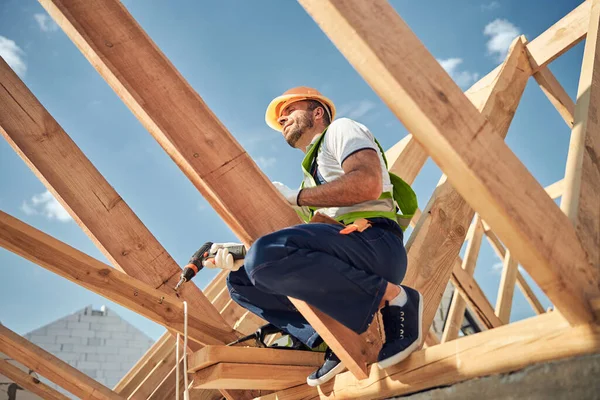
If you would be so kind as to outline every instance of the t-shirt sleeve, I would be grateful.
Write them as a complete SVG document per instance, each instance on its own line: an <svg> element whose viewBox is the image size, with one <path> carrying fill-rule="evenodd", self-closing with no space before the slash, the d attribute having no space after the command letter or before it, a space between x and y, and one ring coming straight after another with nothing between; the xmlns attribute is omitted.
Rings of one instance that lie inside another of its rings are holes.
<svg viewBox="0 0 600 400"><path fill-rule="evenodd" d="M327 146L340 165L351 155L360 150L367 149L373 149L377 151L378 148L373 138L373 136L366 127L352 120L346 118L342 118L333 122L327 131L325 138Z"/></svg>

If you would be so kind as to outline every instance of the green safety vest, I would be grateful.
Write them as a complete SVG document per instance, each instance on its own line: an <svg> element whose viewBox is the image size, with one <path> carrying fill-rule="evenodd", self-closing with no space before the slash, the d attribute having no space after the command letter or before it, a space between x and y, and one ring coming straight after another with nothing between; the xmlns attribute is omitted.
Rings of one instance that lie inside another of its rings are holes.
<svg viewBox="0 0 600 400"><path fill-rule="evenodd" d="M366 211L362 210L348 213L335 217L337 221L347 225L361 218L374 218L381 217L388 218L397 222L403 230L406 230L418 206L417 196L409 184L396 175L388 171L393 189L391 192L386 192L382 193L378 200L383 200L392 199L392 205L390 211ZM327 129L326 128L320 138L314 143L305 156L302 163L302 168L304 177L301 188L318 186L315 179L309 172L313 163L316 159ZM319 208L315 207L302 207L308 213L297 209L296 211L305 222L309 222ZM388 167L384 151L378 141L375 139L383 157L387 169Z"/></svg>

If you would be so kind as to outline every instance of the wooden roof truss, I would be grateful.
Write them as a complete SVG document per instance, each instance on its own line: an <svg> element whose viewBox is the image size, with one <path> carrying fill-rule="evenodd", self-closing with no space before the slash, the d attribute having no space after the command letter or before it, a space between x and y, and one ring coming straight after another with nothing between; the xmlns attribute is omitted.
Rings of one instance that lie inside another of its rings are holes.
<svg viewBox="0 0 600 400"><path fill-rule="evenodd" d="M304 385L305 376L319 363L321 355L224 345L266 323L230 300L223 271L202 291L188 282L177 298L171 291L182 270L141 221L7 64L0 59L0 133L112 263L108 266L0 211L0 246L163 325L168 330L113 389L105 387L4 327L0 327L0 351L79 397L89 399L172 399L177 385L175 381L175 334L183 329L182 299L189 303L189 350L188 369L193 399L226 399L386 398L495 373L512 371L531 364L599 351L600 267L600 132L598 115L600 83L599 39L600 0L587 0L531 42L522 36L515 39L504 62L463 93L386 0L299 0L300 4L411 133L387 151L391 169L411 184L430 156L444 173L431 198L416 216L407 246L410 269L404 282L424 294L426 344L404 362L382 372L372 364L381 342L378 323L359 336L304 302L291 299L349 369L318 389ZM118 0L38 0L241 241L248 245L264 234L301 222L263 173ZM572 131L564 179L544 189L503 141L530 76L534 78ZM484 237L504 261L497 304L491 304L472 275ZM577 100L570 99L547 65L585 38L585 47ZM53 399L63 396L3 361L0 370L23 386ZM429 329L448 281L456 289L442 335L437 335ZM520 288L538 316L509 324L515 284ZM484 331L457 338L466 307L471 311ZM556 308L547 313L517 266L521 265ZM464 260L458 254L467 240Z"/></svg>

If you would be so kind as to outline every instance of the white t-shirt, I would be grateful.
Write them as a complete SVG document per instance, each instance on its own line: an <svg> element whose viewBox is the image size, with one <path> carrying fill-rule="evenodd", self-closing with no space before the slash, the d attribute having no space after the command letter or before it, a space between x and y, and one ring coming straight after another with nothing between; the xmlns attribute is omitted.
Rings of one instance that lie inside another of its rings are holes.
<svg viewBox="0 0 600 400"><path fill-rule="evenodd" d="M374 137L367 127L353 120L346 118L341 118L333 121L327 130L318 152L317 159L317 183L323 184L334 180L344 175L342 164L348 157L362 149L374 149L379 156L382 173L383 192L391 191L392 187L387 169L380 150L375 142ZM383 205L381 201L370 201L347 207L333 207L321 209L318 211L332 217L355 211L367 210L371 211L380 210L390 211L389 205ZM313 144L322 135L317 135L312 142Z"/></svg>

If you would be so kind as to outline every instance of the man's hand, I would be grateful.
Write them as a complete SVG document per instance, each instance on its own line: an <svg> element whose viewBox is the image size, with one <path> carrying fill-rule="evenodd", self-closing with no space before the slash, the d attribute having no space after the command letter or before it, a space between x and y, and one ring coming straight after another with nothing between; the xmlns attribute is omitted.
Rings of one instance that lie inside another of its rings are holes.
<svg viewBox="0 0 600 400"><path fill-rule="evenodd" d="M229 242L227 243L214 243L211 247L210 254L214 254L214 258L209 258L203 262L203 266L207 268L218 268L233 271L237 271L244 263L243 259L238 260L234 260L232 255L229 252L228 248L235 246L239 246L242 244Z"/></svg>
<svg viewBox="0 0 600 400"><path fill-rule="evenodd" d="M279 182L272 182L273 184L280 192L292 206L299 206L297 200L298 194L300 190L298 189L294 190Z"/></svg>

